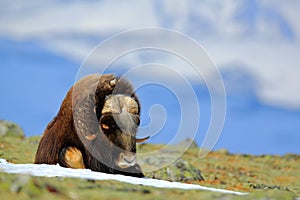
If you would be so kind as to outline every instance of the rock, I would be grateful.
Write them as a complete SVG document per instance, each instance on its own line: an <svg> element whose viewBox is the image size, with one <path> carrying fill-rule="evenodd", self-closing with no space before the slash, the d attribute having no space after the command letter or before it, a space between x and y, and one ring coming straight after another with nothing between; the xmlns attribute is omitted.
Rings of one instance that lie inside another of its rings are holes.
<svg viewBox="0 0 300 200"><path fill-rule="evenodd" d="M190 164L186 161L180 158L173 163L168 166L153 172L149 172L145 175L152 178L159 179L173 181L181 181L185 182L192 181L199 181L204 180L199 169L196 168Z"/></svg>
<svg viewBox="0 0 300 200"><path fill-rule="evenodd" d="M259 184L250 184L250 186L249 184L250 188L256 189L269 190L278 190L287 191L291 192L291 191L288 187L275 185L271 185Z"/></svg>
<svg viewBox="0 0 300 200"><path fill-rule="evenodd" d="M12 122L3 120L0 120L0 137L6 136L19 137L24 137L24 133L22 129L16 124Z"/></svg>
<svg viewBox="0 0 300 200"><path fill-rule="evenodd" d="M198 144L195 142L196 141L190 138L187 138L183 140L178 144L180 146L192 148L198 148Z"/></svg>
<svg viewBox="0 0 300 200"><path fill-rule="evenodd" d="M225 155L230 155L229 151L227 149L223 148L220 149L215 152Z"/></svg>
<svg viewBox="0 0 300 200"><path fill-rule="evenodd" d="M31 177L28 175L19 175L13 182L10 187L10 191L13 193L19 193L22 189L23 186L27 184L28 184L29 180L30 182Z"/></svg>

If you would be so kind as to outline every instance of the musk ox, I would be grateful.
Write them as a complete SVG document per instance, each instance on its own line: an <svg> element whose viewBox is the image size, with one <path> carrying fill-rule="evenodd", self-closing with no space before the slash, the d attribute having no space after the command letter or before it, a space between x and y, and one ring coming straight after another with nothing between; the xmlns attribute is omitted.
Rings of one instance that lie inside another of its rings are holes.
<svg viewBox="0 0 300 200"><path fill-rule="evenodd" d="M140 167L137 163L136 154L136 142L142 142L149 138L136 139L137 128L140 122L140 104L131 84L126 80L122 78L118 78L111 74L99 75L94 74L85 77L78 81L68 92L63 102L57 115L48 125L43 134L36 153L35 163L40 164L59 164L64 167L75 168L85 168L101 172L128 175L138 177L144 177Z"/></svg>

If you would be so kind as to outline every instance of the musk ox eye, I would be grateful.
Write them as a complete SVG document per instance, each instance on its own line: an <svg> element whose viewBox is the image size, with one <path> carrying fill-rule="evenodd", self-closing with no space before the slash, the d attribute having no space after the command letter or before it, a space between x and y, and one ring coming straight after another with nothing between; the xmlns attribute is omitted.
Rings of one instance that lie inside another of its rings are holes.
<svg viewBox="0 0 300 200"><path fill-rule="evenodd" d="M102 123L101 124L102 129L108 130L109 128L110 127L106 124Z"/></svg>
<svg viewBox="0 0 300 200"><path fill-rule="evenodd" d="M100 125L103 130L110 130L108 129L112 130L116 129L116 125L113 117L112 114L104 114L106 115L102 115L102 117L100 119Z"/></svg>

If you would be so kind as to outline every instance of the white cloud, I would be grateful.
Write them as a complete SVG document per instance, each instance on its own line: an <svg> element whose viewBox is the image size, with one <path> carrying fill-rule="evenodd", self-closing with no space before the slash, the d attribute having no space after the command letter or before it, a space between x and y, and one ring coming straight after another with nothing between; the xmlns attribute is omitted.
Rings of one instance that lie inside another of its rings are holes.
<svg viewBox="0 0 300 200"><path fill-rule="evenodd" d="M237 62L246 64L239 67L249 67L256 75L260 85L257 92L259 98L265 103L284 107L300 109L300 81L298 77L300 73L299 67L300 61L299 57L300 47L299 38L300 34L299 7L300 2L296 0L289 0L284 2L277 0L266 0L253 2L236 0L224 1L211 0L180 2L169 1L163 4L158 1L132 1L128 2L120 1L70 1L64 2L47 0L41 1L3 0L0 4L0 36L16 40L34 40L55 52L72 59L80 63L87 55L94 46L113 34L133 28L155 26L165 26L181 31L191 36L203 44L211 57L217 64L221 68L229 63ZM167 63L186 73L185 67L180 67L176 59L168 58ZM290 28L295 38L286 38L284 27ZM243 19L238 16L241 12L247 16ZM140 62L136 56L135 59L131 64ZM209 68L205 68L205 73L209 73ZM191 50L190 55L195 56ZM166 75L161 71L162 76Z"/></svg>
<svg viewBox="0 0 300 200"><path fill-rule="evenodd" d="M300 72L298 52L300 52L300 45L297 43L286 43L282 42L266 43L256 43L252 41L246 42L235 42L213 41L205 43L205 46L213 59L220 68L221 70L227 67L232 63L238 63L240 64L236 67L245 68L253 73L259 87L257 93L258 97L262 102L276 106L281 106L292 109L300 109L300 92L300 81L298 77Z"/></svg>
<svg viewBox="0 0 300 200"><path fill-rule="evenodd" d="M117 1L113 3L92 1L93 2L76 1L69 3L62 3L59 1L27 1L30 3L19 1L18 3L14 2L6 3L7 9L1 15L6 17L0 19L1 35L4 36L11 36L23 39L47 39L54 36L61 37L67 34L71 38L73 33L82 35L86 34L90 35L105 34L110 34L113 32L141 26L153 26L157 25L155 17L153 13L151 4L145 2L141 4L134 1L131 2ZM137 4L141 7L136 8Z"/></svg>

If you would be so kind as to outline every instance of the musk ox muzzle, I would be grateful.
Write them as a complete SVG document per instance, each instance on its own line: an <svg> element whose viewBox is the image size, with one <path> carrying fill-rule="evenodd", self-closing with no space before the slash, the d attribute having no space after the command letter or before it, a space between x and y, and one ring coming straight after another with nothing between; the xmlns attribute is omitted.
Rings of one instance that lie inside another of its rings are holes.
<svg viewBox="0 0 300 200"><path fill-rule="evenodd" d="M138 103L132 98L128 96L119 94L117 95L111 95L106 98L102 111L102 115L99 121L102 129L109 139L114 153L114 159L115 165L119 167L120 169L133 168L137 165L136 150L136 142L143 142L150 137L139 139L136 138L136 134L139 123L140 123Z"/></svg>
<svg viewBox="0 0 300 200"><path fill-rule="evenodd" d="M116 161L117 166L124 169L125 168L133 167L138 164L137 163L136 155L134 153L130 152L123 152L119 154L119 158Z"/></svg>

